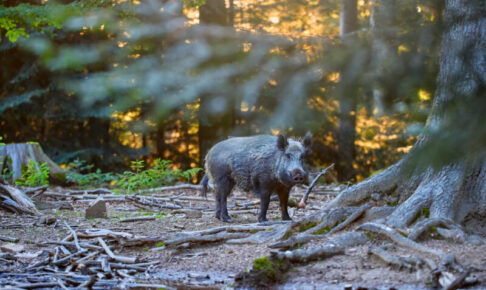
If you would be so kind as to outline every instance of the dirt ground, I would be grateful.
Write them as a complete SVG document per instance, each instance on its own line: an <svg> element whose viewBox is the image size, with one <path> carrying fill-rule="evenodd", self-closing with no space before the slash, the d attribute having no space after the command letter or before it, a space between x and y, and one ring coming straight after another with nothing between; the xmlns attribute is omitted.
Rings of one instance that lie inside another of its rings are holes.
<svg viewBox="0 0 486 290"><path fill-rule="evenodd" d="M27 253L54 247L42 243L48 240L60 241L70 233L63 223L68 223L74 230L94 228L125 232L143 236L154 236L164 234L207 229L227 225L214 218L212 211L203 211L202 217L192 218L180 211L164 210L157 216L156 220L121 223L119 218L150 215L155 213L137 208L132 202L107 202L108 217L104 219L84 219L84 212L88 205L86 201L72 201L73 210L50 209L42 210L42 214L55 217L57 221L50 225L40 225L36 217L17 215L0 210L0 236L14 237L20 239L16 244L23 245ZM155 245L115 248L115 252L127 256L138 256L141 260L160 261L151 271L150 278L170 286L182 288L233 288L234 278L238 273L250 269L255 258L269 255L270 249L264 244L241 244L209 243L202 245L183 245L176 248L162 247ZM412 253L397 247L385 238L376 237L366 245L348 249L345 254L302 265L294 264L288 273L285 282L275 287L286 289L342 289L346 287L358 288L397 289L427 289L430 272L427 268L412 272L391 267L367 254L367 250L370 245L384 246L388 244L388 250L400 256L408 256ZM473 238L461 243L428 237L420 242L426 246L449 253L454 253L459 263L468 268L479 282L470 289L486 289L486 230L479 227ZM312 197L306 210L290 210L291 216L296 220L317 210L326 204L332 197L323 195ZM234 224L251 224L257 221L256 206L254 212L238 213L230 211ZM243 193L234 193L228 205L255 200L253 196ZM279 220L278 201L272 201L268 216L269 220ZM191 206L213 205L213 201L210 196L208 201L190 201ZM13 270L0 260L0 272ZM318 246L322 241L316 240L305 245L305 248ZM174 195L195 196L193 192L170 193ZM52 189L61 192L65 189ZM334 236L342 234L338 232Z"/></svg>

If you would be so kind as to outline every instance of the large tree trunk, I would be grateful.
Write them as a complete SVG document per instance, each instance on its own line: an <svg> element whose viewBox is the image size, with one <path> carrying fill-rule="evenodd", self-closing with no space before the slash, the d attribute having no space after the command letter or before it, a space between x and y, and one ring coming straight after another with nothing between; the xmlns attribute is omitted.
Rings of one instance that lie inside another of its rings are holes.
<svg viewBox="0 0 486 290"><path fill-rule="evenodd" d="M338 126L337 134L338 152L338 162L336 166L339 181L347 181L355 178L355 171L353 167L353 163L355 155L356 119L356 85L350 77L351 74L343 70L340 75L339 93L340 97L339 103ZM344 44L350 41L349 36L350 33L357 30L358 26L357 19L357 0L341 0L340 31L340 35Z"/></svg>
<svg viewBox="0 0 486 290"><path fill-rule="evenodd" d="M385 195L395 195L399 201L399 207L384 221L389 225L396 227L405 227L411 223L424 208L429 209L430 218L446 218L459 223L464 223L468 217L480 216L484 217L486 213L486 160L477 160L473 162L465 160L450 164L439 169L416 170L407 174L403 167L410 167L409 160L418 158L413 155L420 151L421 147L426 145L430 136L427 131L447 130L440 126L454 117L448 114L450 108L461 98L474 97L480 87L484 87L484 75L486 75L486 65L484 59L486 52L486 6L478 1L468 1L448 0L446 4L445 21L446 26L444 31L441 45L440 68L433 108L426 125L426 133L420 137L412 152L396 164L376 175L346 190L331 202L330 206L341 206L361 203L370 197L374 193Z"/></svg>
<svg viewBox="0 0 486 290"><path fill-rule="evenodd" d="M390 92L386 85L396 85L396 82L387 82L387 75L390 71L385 68L393 64L393 59L397 57L397 49L392 40L396 37L395 32L393 28L396 17L396 5L395 1L383 0L371 0L370 17L370 26L372 33L372 63L374 67L374 73L375 83L372 90L374 104L377 111L377 115L381 115L390 104L391 101Z"/></svg>
<svg viewBox="0 0 486 290"><path fill-rule="evenodd" d="M222 139L227 138L231 131L234 122L233 105L229 98L205 95L200 97L200 103L198 115L199 127L199 131L198 135L199 141L199 146L201 165L205 155L214 144ZM207 0L206 3L199 8L199 18L201 24L227 26L229 22L228 15L224 0Z"/></svg>

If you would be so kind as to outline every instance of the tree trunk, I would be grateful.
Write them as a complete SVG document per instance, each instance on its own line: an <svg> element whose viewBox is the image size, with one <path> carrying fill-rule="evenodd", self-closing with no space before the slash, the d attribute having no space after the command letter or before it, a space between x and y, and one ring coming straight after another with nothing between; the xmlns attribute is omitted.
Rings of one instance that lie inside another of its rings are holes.
<svg viewBox="0 0 486 290"><path fill-rule="evenodd" d="M38 143L18 143L14 144L8 144L0 147L0 172L2 172L7 166L12 174L11 180L14 181L21 177L22 173L22 168L27 166L31 160L37 163L37 164L46 163L49 169L50 180L61 184L65 182L66 178L66 171L60 167L47 156L43 151L41 147ZM39 173L41 168L37 167L39 171Z"/></svg>
<svg viewBox="0 0 486 290"><path fill-rule="evenodd" d="M387 71L386 67L393 64L393 59L397 57L397 49L392 40L396 37L393 27L394 27L396 7L395 1L383 0L375 0L371 2L370 15L370 26L372 33L372 53L373 51L372 62L374 67L375 83L373 86L372 91L374 104L377 111L377 115L382 115L391 102L390 91L392 90L387 89L387 85L396 84L393 82L387 82Z"/></svg>
<svg viewBox="0 0 486 290"><path fill-rule="evenodd" d="M353 167L353 163L355 156L356 118L356 86L353 82L353 80L348 78L348 74L342 70L340 80L340 93L337 136L338 150L338 162L336 166L339 181L347 181L355 178L355 171ZM341 0L340 31L341 38L344 44L348 41L348 34L357 30L358 26L357 19L357 0Z"/></svg>
<svg viewBox="0 0 486 290"><path fill-rule="evenodd" d="M233 105L230 99L222 96L220 97L206 95L200 97L200 103L198 115L199 128L198 132L200 159L202 165L204 156L215 143L229 136L234 122ZM227 26L229 22L228 15L224 0L207 0L206 3L199 8L199 18L201 24Z"/></svg>
<svg viewBox="0 0 486 290"><path fill-rule="evenodd" d="M385 221L388 225L396 227L406 227L419 215L422 209L428 209L430 218L444 218L465 224L470 218L479 217L484 218L486 211L486 160L467 161L465 157L462 161L452 163L437 170L431 168L406 174L404 168L409 166L410 159L417 159L415 155L428 141L431 137L427 131L442 130L448 129L440 126L447 120L449 124L454 116L449 115L449 109L461 98L474 97L480 87L484 87L484 76L486 72L484 57L486 53L486 10L485 5L472 0L466 1L448 0L446 4L445 19L445 28L441 45L440 68L433 107L426 125L426 130L410 153L396 164L376 175L342 192L336 199L331 202L330 207L357 204L365 201L374 193L379 193L383 195L396 195L400 202L399 206ZM483 79L476 77L483 75Z"/></svg>

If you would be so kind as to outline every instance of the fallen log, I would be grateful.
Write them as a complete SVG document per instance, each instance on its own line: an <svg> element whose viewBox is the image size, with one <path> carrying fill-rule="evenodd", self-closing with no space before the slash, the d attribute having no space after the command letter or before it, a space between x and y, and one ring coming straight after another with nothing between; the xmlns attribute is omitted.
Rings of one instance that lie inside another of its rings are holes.
<svg viewBox="0 0 486 290"><path fill-rule="evenodd" d="M9 200L14 201L14 203L10 202L7 203L8 206L15 207L19 211L26 214L33 215L42 215L36 208L34 204L30 198L23 192L19 189L13 186L0 184L0 197L2 197L6 200L11 199Z"/></svg>

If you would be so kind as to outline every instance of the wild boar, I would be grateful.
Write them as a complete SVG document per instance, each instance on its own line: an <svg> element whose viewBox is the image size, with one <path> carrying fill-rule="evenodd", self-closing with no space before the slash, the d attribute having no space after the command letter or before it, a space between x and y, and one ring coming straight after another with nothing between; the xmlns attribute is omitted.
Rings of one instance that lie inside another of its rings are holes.
<svg viewBox="0 0 486 290"><path fill-rule="evenodd" d="M206 196L209 181L213 185L216 195L216 218L226 222L232 222L227 209L227 198L235 184L241 189L247 191L253 191L261 200L258 221L262 222L266 221L266 214L272 193L278 193L282 220L291 220L287 209L290 189L295 185L307 182L308 174L304 167L304 159L311 151L312 134L308 133L302 141L288 139L281 134L277 136L265 135L260 135L248 137L235 137L220 142L213 146L207 154L205 160L205 167L206 175L201 182L204 196Z"/></svg>

